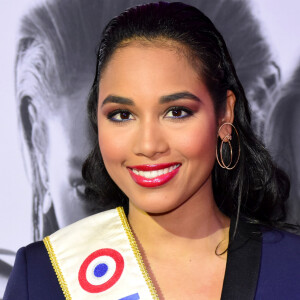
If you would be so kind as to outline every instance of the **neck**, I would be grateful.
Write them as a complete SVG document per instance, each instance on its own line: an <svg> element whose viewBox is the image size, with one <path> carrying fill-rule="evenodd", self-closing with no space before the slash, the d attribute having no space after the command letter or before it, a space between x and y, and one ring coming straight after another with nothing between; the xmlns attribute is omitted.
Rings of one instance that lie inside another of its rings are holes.
<svg viewBox="0 0 300 300"><path fill-rule="evenodd" d="M140 245L144 248L147 253L157 256L161 253L166 253L171 249L183 254L188 251L190 252L194 249L199 253L204 253L202 255L215 254L216 247L220 244L219 252L223 252L227 248L228 242L229 225L230 221L228 217L221 213L215 203L213 195L212 188L205 191L202 190L198 193L194 195L179 207L171 211L159 214L155 214L147 213L136 207L130 202L128 218L134 233Z"/></svg>

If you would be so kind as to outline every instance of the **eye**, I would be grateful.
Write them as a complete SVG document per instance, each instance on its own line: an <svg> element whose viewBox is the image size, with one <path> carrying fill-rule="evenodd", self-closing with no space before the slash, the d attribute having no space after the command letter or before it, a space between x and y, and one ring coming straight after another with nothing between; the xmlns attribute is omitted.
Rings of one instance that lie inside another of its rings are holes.
<svg viewBox="0 0 300 300"><path fill-rule="evenodd" d="M191 110L184 107L173 107L169 108L165 116L166 118L179 119L185 118L190 116L194 113Z"/></svg>
<svg viewBox="0 0 300 300"><path fill-rule="evenodd" d="M85 194L85 188L86 188L85 184L79 184L74 188L76 188L76 192L79 197L84 198Z"/></svg>
<svg viewBox="0 0 300 300"><path fill-rule="evenodd" d="M83 180L81 179L77 179L73 180L71 184L74 190L74 192L77 198L81 199L85 199L85 190L86 186Z"/></svg>
<svg viewBox="0 0 300 300"><path fill-rule="evenodd" d="M125 122L134 119L132 115L129 111L125 110L116 110L108 114L107 118L112 121L115 122Z"/></svg>

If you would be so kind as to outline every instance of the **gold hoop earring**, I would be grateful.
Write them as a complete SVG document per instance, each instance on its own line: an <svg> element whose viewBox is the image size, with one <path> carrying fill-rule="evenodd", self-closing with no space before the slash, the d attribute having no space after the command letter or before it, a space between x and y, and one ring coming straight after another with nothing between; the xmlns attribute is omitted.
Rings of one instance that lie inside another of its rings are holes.
<svg viewBox="0 0 300 300"><path fill-rule="evenodd" d="M230 167L231 163L232 163L233 155L232 146L230 141L232 138L232 136L228 134L228 135L225 136L222 140L220 147L220 156L223 168L227 168ZM230 162L226 165L224 162L223 157L223 153L222 153L224 141L227 137L228 141L227 141L230 148Z"/></svg>
<svg viewBox="0 0 300 300"><path fill-rule="evenodd" d="M233 152L232 145L230 141L232 140L232 136L228 134L222 140L220 147L220 161L219 158L218 151L218 147L216 147L216 157L217 161L221 168L229 170L231 170L235 168L239 160L240 156L240 142L238 133L236 127L231 123L223 123L219 128L217 136L217 138L219 137L219 133L221 129L224 125L230 125L235 131L237 136L238 142L238 156L236 162L231 166L233 158ZM230 161L227 165L224 163L223 156L223 146L226 138L227 140L227 142L230 148Z"/></svg>

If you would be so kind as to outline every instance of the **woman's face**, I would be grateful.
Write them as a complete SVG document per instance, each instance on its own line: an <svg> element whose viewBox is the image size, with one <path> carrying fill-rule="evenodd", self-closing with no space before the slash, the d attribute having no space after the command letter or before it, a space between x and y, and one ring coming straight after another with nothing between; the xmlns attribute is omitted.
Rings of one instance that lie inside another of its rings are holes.
<svg viewBox="0 0 300 300"><path fill-rule="evenodd" d="M204 83L184 55L170 48L153 46L144 46L136 44L132 44L115 52L101 78L99 89L98 121L99 135L99 143L105 166L112 179L128 197L131 205L149 213L164 213L177 208L192 197L200 198L205 195L204 191L211 189L211 174L215 161L215 153L218 122L215 113L212 99ZM176 168L171 171L168 167Z"/></svg>
<svg viewBox="0 0 300 300"><path fill-rule="evenodd" d="M81 167L92 146L91 145L87 116L82 112L85 110L88 85L86 85L86 89L82 89L67 97L61 96L59 100L62 104L60 110L48 117L47 123L48 143L46 154L49 191L50 192L59 228L63 227L87 216L88 214L84 196L84 185L81 173Z"/></svg>

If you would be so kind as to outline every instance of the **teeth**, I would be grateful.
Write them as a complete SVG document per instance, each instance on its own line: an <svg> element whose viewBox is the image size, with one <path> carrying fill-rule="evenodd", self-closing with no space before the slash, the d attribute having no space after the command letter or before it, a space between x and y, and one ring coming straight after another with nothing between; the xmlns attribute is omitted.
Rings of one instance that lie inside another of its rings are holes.
<svg viewBox="0 0 300 300"><path fill-rule="evenodd" d="M158 176L158 171L154 170L156 171L151 171L150 174L150 178L153 178Z"/></svg>
<svg viewBox="0 0 300 300"><path fill-rule="evenodd" d="M141 171L140 174L140 176L147 177L145 178L150 178L151 174L151 172L143 171Z"/></svg>
<svg viewBox="0 0 300 300"><path fill-rule="evenodd" d="M158 170L152 171L139 171L135 169L132 169L133 173L140 176L151 179L167 173L171 172L180 166L180 164L178 164L171 167Z"/></svg>

